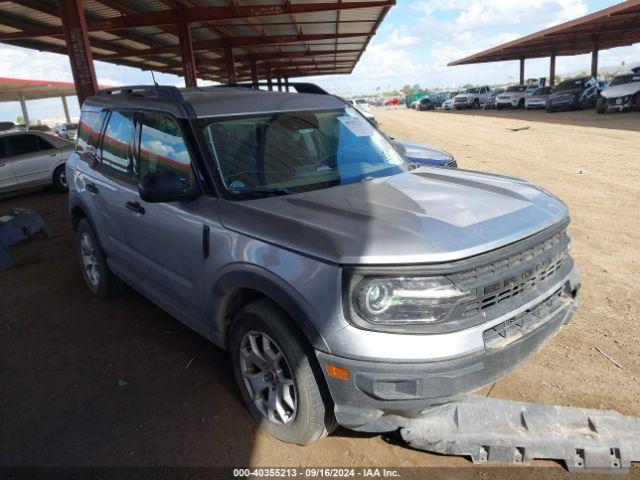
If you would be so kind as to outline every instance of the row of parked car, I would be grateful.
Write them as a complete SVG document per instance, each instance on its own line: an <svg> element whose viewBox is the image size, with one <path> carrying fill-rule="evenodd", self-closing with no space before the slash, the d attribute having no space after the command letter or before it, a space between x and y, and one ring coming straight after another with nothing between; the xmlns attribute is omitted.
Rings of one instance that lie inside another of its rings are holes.
<svg viewBox="0 0 640 480"><path fill-rule="evenodd" d="M513 108L544 109L549 112L584 109L596 107L599 114L611 111L640 110L640 66L629 72L617 75L610 84L599 82L592 75L565 80L556 86L547 86L534 83L518 85L494 89L488 86L481 86L453 92L442 92L425 97L412 103L410 107L419 110L432 110L440 107L446 110L474 108L495 109Z"/></svg>

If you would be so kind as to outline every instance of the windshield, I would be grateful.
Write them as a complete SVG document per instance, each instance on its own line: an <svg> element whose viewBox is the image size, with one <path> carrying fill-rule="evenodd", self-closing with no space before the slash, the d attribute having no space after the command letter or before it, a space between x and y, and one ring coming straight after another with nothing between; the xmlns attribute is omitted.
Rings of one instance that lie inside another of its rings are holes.
<svg viewBox="0 0 640 480"><path fill-rule="evenodd" d="M554 88L552 87L542 87L540 88L539 88L533 92L533 95L544 95L552 93L554 90Z"/></svg>
<svg viewBox="0 0 640 480"><path fill-rule="evenodd" d="M500 94L505 92L505 90L501 88L494 90L491 94L491 96L494 97Z"/></svg>
<svg viewBox="0 0 640 480"><path fill-rule="evenodd" d="M356 104L367 104L368 102L366 100L362 99L356 99Z"/></svg>
<svg viewBox="0 0 640 480"><path fill-rule="evenodd" d="M557 86L556 91L564 91L578 89L582 89L585 81L584 79L575 79L571 80L566 80L562 82Z"/></svg>
<svg viewBox="0 0 640 480"><path fill-rule="evenodd" d="M518 86L514 86L508 87L506 91L509 92L524 92L527 88L527 86L521 85L516 85Z"/></svg>
<svg viewBox="0 0 640 480"><path fill-rule="evenodd" d="M635 82L640 82L640 74L627 74L623 75L620 75L615 77L612 81L610 85L611 86L620 85Z"/></svg>
<svg viewBox="0 0 640 480"><path fill-rule="evenodd" d="M481 88L469 88L466 93L475 94L475 93L479 93L480 89Z"/></svg>
<svg viewBox="0 0 640 480"><path fill-rule="evenodd" d="M217 119L204 122L203 132L206 143L215 161L225 187L230 194L242 196L284 194L327 188L400 173L409 170L410 166L384 136L350 106L340 110L271 113L239 118Z"/></svg>

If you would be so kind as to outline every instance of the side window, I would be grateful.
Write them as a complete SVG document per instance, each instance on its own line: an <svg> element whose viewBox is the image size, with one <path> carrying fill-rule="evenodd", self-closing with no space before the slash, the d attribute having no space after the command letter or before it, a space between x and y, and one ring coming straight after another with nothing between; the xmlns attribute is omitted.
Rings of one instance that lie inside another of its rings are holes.
<svg viewBox="0 0 640 480"><path fill-rule="evenodd" d="M125 112L112 111L107 124L102 141L101 163L121 173L126 173L130 172L131 162L129 155L129 148L133 126L133 115Z"/></svg>
<svg viewBox="0 0 640 480"><path fill-rule="evenodd" d="M139 172L141 178L150 173L172 171L179 175L186 184L190 184L192 176L189 153L181 131L175 120L165 115L152 113L146 113L141 116L140 125Z"/></svg>
<svg viewBox="0 0 640 480"><path fill-rule="evenodd" d="M102 124L106 115L105 112L84 111L81 116L78 128L76 150L80 153L85 153L87 147L92 147L94 150L90 153L94 153L97 147Z"/></svg>
<svg viewBox="0 0 640 480"><path fill-rule="evenodd" d="M7 137L10 153L12 156L16 156L35 152L39 151L39 149L35 135L27 134L22 134L20 135L14 135Z"/></svg>
<svg viewBox="0 0 640 480"><path fill-rule="evenodd" d="M39 136L36 136L36 141L40 151L46 150L50 150L56 148L50 142Z"/></svg>
<svg viewBox="0 0 640 480"><path fill-rule="evenodd" d="M2 159L6 157L8 155L4 152L6 152L6 142L4 138L0 138L0 159Z"/></svg>

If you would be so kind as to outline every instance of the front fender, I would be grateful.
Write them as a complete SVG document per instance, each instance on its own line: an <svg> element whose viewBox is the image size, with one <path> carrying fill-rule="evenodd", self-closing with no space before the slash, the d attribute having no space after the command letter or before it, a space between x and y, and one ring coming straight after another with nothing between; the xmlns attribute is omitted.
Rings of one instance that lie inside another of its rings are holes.
<svg viewBox="0 0 640 480"><path fill-rule="evenodd" d="M309 312L311 310L306 301L286 281L269 271L258 266L246 263L235 263L225 268L219 275L211 291L208 304L210 309L206 318L213 318L215 322L212 340L222 348L226 348L227 329L228 325L225 316L225 312L233 293L241 289L248 289L256 291L278 304L296 323L301 331L315 349L330 353L330 350L324 338L312 321Z"/></svg>

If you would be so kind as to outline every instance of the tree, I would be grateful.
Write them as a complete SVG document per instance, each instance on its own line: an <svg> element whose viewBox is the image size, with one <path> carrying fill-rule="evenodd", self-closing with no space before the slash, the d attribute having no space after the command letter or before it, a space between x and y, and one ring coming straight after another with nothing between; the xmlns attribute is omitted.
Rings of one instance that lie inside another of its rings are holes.
<svg viewBox="0 0 640 480"><path fill-rule="evenodd" d="M23 125L25 124L25 120L23 115L18 115L16 119L16 124L19 125Z"/></svg>

